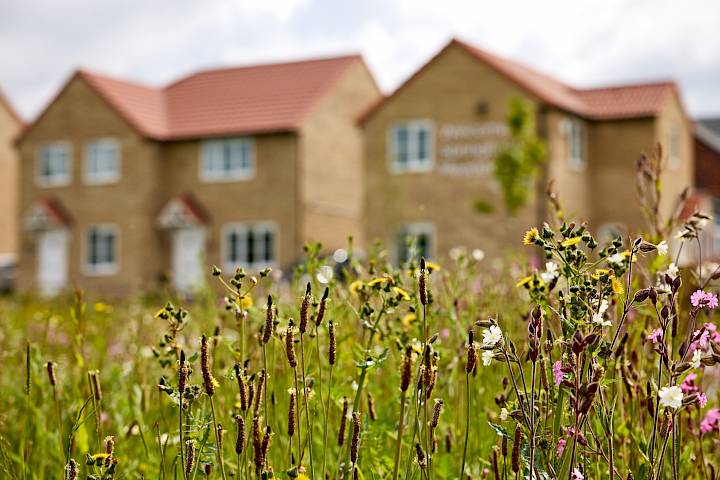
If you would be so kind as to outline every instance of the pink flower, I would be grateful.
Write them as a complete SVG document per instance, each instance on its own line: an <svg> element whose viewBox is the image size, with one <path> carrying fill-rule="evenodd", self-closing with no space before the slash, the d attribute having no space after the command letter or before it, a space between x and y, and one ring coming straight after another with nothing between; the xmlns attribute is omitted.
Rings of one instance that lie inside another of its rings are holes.
<svg viewBox="0 0 720 480"><path fill-rule="evenodd" d="M707 413L705 418L701 421L700 427L701 433L704 434L714 431L720 430L720 409L714 408Z"/></svg>
<svg viewBox="0 0 720 480"><path fill-rule="evenodd" d="M718 307L718 298L716 295L709 292L705 292L702 290L696 290L691 296L691 304L695 307L707 307L711 309Z"/></svg>
<svg viewBox="0 0 720 480"><path fill-rule="evenodd" d="M573 480L584 480L585 477L584 476L577 468L574 468L572 473L571 478Z"/></svg>
<svg viewBox="0 0 720 480"><path fill-rule="evenodd" d="M657 328L659 329L654 330L646 337L654 343L657 343L662 340L663 334L663 329L661 328Z"/></svg>
<svg viewBox="0 0 720 480"><path fill-rule="evenodd" d="M702 392L698 394L697 401L700 408L704 408L706 405L708 401L707 397L705 393Z"/></svg>
<svg viewBox="0 0 720 480"><path fill-rule="evenodd" d="M562 438L558 441L557 448L557 455L560 456L561 456L563 452L567 442L564 438Z"/></svg>
<svg viewBox="0 0 720 480"><path fill-rule="evenodd" d="M683 381L680 387L683 393L688 394L694 393L698 391L698 387L694 383L697 376L695 373L689 373Z"/></svg>
<svg viewBox="0 0 720 480"><path fill-rule="evenodd" d="M557 386L559 386L562 382L564 374L562 370L562 364L560 360L559 360L554 363L552 370L554 378L555 384Z"/></svg>
<svg viewBox="0 0 720 480"><path fill-rule="evenodd" d="M447 328L445 328L440 331L440 336L443 338L448 338L450 335L450 330Z"/></svg>

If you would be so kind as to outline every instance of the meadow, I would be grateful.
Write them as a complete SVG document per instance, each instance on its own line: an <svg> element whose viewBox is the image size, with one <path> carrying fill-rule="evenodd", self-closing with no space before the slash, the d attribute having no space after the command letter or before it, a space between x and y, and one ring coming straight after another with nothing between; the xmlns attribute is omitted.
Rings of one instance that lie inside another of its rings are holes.
<svg viewBox="0 0 720 480"><path fill-rule="evenodd" d="M701 213L659 221L650 214L646 233L606 240L594 239L587 226L566 218L552 194L553 223L529 228L512 258L483 258L482 252L457 249L441 265L419 258L394 266L382 248L372 249L364 260L352 254L341 267L319 254L320 245L310 245L291 282L277 282L270 270L258 272L208 270L208 287L189 301L161 291L123 302L104 302L75 292L51 301L20 294L0 300L0 348L3 370L0 380L0 470L3 478L38 479L202 478L421 479L611 478L716 479L720 455L718 401L720 336L713 321L720 267L708 264L679 268L678 252L696 243L709 218ZM656 199L650 187L642 203L651 213ZM652 169L648 185L659 180Z"/></svg>

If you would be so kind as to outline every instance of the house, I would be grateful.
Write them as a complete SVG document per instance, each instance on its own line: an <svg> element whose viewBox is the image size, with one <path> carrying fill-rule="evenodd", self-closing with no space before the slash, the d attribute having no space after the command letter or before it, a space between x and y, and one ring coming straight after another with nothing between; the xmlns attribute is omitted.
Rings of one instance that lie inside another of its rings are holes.
<svg viewBox="0 0 720 480"><path fill-rule="evenodd" d="M712 212L714 224L712 234L706 239L704 249L706 258L720 259L720 118L699 119L695 124L694 137L694 151L696 168L695 185L699 195L703 197L706 205L704 210Z"/></svg>
<svg viewBox="0 0 720 480"><path fill-rule="evenodd" d="M540 195L542 184L526 208L509 217L504 209L500 187L493 175L496 152L510 141L506 120L510 99L523 98L536 113L536 131L548 147L541 183L551 179L567 212L587 221L603 237L645 226L635 198L635 164L641 152L652 152L658 141L665 146L662 213L668 213L676 196L693 182L692 128L682 105L677 86L672 82L643 83L580 90L521 64L480 49L455 38L390 95L382 99L361 116L366 145L365 182L365 239L379 239L392 246L395 260L409 256L407 238L414 238L419 255L444 256L454 247L480 248L493 255L518 246L527 225L537 225L547 219L546 202Z"/></svg>
<svg viewBox="0 0 720 480"><path fill-rule="evenodd" d="M302 61L200 71L163 87L153 87L80 70L73 75L36 120L26 127L16 142L20 159L20 210L22 226L18 287L52 294L76 285L98 293L125 294L158 286L168 277L181 292L201 285L211 263L232 271L239 265L256 270L266 266L287 269L302 253L303 245L310 240L322 241L327 248L345 247L349 234L362 243L362 131L355 121L381 94L361 56L353 55Z"/></svg>
<svg viewBox="0 0 720 480"><path fill-rule="evenodd" d="M17 200L18 196L17 179L18 171L17 158L13 143L22 126L22 121L0 90L0 290L6 288L5 272L9 271L16 260L18 239L17 218Z"/></svg>

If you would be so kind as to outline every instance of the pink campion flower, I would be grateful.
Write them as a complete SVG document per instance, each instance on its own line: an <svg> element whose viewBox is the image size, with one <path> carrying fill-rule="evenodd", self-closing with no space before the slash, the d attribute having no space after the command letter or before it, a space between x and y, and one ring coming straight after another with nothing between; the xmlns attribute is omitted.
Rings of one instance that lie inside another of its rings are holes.
<svg viewBox="0 0 720 480"><path fill-rule="evenodd" d="M702 421L700 425L700 429L702 434L709 433L713 431L720 431L720 409L714 408L707 413L705 417Z"/></svg>
<svg viewBox="0 0 720 480"><path fill-rule="evenodd" d="M706 394L702 392L700 392L697 398L697 401L700 408L704 408L706 405L708 401Z"/></svg>
<svg viewBox="0 0 720 480"><path fill-rule="evenodd" d="M681 391L685 394L690 394L699 391L698 387L695 384L695 380L697 376L695 373L689 373L680 386Z"/></svg>
<svg viewBox="0 0 720 480"><path fill-rule="evenodd" d="M718 308L718 298L715 294L701 290L696 290L691 296L691 304L695 307L700 307L698 308L707 307L713 309Z"/></svg>
<svg viewBox="0 0 720 480"><path fill-rule="evenodd" d="M657 343L662 340L663 332L663 328L659 328L654 330L646 337L654 343Z"/></svg>
<svg viewBox="0 0 720 480"><path fill-rule="evenodd" d="M561 456L563 452L567 442L566 439L562 438L558 441L557 448L557 455L560 456Z"/></svg>
<svg viewBox="0 0 720 480"><path fill-rule="evenodd" d="M562 382L564 374L562 370L562 364L560 360L559 360L554 363L552 370L554 378L555 384L557 386L559 386Z"/></svg>
<svg viewBox="0 0 720 480"><path fill-rule="evenodd" d="M580 471L578 468L574 468L572 473L571 478L573 480L584 480L585 477L584 476Z"/></svg>

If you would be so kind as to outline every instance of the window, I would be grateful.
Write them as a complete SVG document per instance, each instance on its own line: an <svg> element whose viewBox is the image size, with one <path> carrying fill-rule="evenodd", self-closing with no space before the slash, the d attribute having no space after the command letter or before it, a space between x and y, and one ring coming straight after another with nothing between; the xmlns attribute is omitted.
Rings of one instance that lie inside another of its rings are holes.
<svg viewBox="0 0 720 480"><path fill-rule="evenodd" d="M85 148L85 156L84 175L86 183L91 184L99 184L112 183L118 181L120 177L120 150L118 142L112 139L101 139L88 142Z"/></svg>
<svg viewBox="0 0 720 480"><path fill-rule="evenodd" d="M672 170L676 170L682 165L681 140L681 130L679 124L675 122L670 127L668 137L668 168Z"/></svg>
<svg viewBox="0 0 720 480"><path fill-rule="evenodd" d="M206 181L233 181L250 179L254 173L254 147L251 139L223 139L221 140L210 140L203 142L201 150L201 178Z"/></svg>
<svg viewBox="0 0 720 480"><path fill-rule="evenodd" d="M433 128L431 121L417 120L418 121L405 122L394 125L390 131L390 160L391 170L396 173L409 172L426 172L432 169L434 161Z"/></svg>
<svg viewBox="0 0 720 480"><path fill-rule="evenodd" d="M41 148L39 154L37 176L38 184L42 186L62 186L67 185L71 182L70 163L71 161L69 144L59 142L46 145Z"/></svg>
<svg viewBox="0 0 720 480"><path fill-rule="evenodd" d="M249 224L230 224L225 226L223 230L223 259L224 269L233 270L238 267L251 268L256 269L274 265L276 260L276 246L277 238L276 227L268 222Z"/></svg>
<svg viewBox="0 0 720 480"><path fill-rule="evenodd" d="M563 128L566 139L568 167L573 170L580 170L584 169L586 164L584 144L584 127L582 122L576 118L571 120L568 120L563 123Z"/></svg>
<svg viewBox="0 0 720 480"><path fill-rule="evenodd" d="M430 223L413 223L404 225L398 233L397 243L398 259L398 263L404 263L410 260L417 259L421 257L430 258L434 247L434 226Z"/></svg>
<svg viewBox="0 0 720 480"><path fill-rule="evenodd" d="M110 225L97 225L89 228L86 233L85 270L88 275L111 275L117 273L117 227Z"/></svg>

